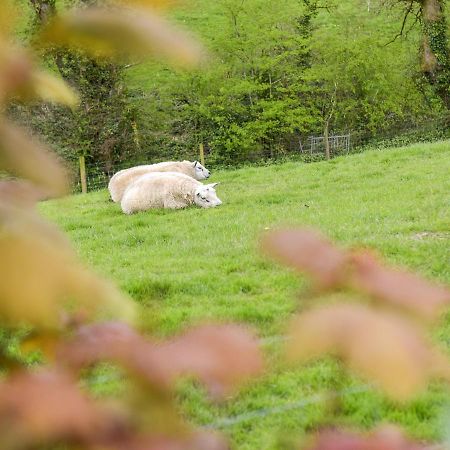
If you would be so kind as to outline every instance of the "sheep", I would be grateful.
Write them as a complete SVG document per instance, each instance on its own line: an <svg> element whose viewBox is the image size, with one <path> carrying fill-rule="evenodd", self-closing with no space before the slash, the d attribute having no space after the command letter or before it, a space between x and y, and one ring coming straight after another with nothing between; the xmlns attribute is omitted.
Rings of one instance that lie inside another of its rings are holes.
<svg viewBox="0 0 450 450"><path fill-rule="evenodd" d="M195 203L199 206L205 208L215 207L222 203L216 194L215 187L218 183L204 185L198 181L184 174L173 172L165 172L161 173L152 173L143 175L133 182L126 190L122 198L121 203L122 211L126 214L131 214L140 211L144 211L153 208L164 208L175 209L187 207Z"/></svg>
<svg viewBox="0 0 450 450"><path fill-rule="evenodd" d="M176 172L183 173L197 180L201 180L209 178L211 172L203 166L197 161L192 162L188 161L182 161L180 162L164 162L148 165L142 165L122 170L113 175L109 182L108 187L111 197L114 202L120 202L127 187L129 185L140 176L148 173L159 172Z"/></svg>

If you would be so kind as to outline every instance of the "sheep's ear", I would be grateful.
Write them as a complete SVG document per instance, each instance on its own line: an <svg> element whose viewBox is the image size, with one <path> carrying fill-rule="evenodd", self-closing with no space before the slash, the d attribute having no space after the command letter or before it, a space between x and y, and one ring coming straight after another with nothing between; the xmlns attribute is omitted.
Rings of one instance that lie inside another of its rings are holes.
<svg viewBox="0 0 450 450"><path fill-rule="evenodd" d="M220 182L216 182L208 185L213 188L215 188L218 184L219 186Z"/></svg>
<svg viewBox="0 0 450 450"><path fill-rule="evenodd" d="M198 163L198 161L194 161L193 165L194 169L197 165Z"/></svg>

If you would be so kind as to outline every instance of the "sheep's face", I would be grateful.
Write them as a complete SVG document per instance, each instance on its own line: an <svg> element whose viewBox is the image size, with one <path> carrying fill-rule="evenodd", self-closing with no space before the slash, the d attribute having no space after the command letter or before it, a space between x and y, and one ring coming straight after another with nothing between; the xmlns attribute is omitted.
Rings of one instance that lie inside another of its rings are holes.
<svg viewBox="0 0 450 450"><path fill-rule="evenodd" d="M207 185L201 186L196 189L194 197L194 202L199 206L204 208L208 208L217 206L223 203L221 201L216 195L215 186L219 183L215 183Z"/></svg>
<svg viewBox="0 0 450 450"><path fill-rule="evenodd" d="M196 160L193 164L195 174L194 178L200 181L201 180L206 179L210 177L210 171L203 166L197 161Z"/></svg>

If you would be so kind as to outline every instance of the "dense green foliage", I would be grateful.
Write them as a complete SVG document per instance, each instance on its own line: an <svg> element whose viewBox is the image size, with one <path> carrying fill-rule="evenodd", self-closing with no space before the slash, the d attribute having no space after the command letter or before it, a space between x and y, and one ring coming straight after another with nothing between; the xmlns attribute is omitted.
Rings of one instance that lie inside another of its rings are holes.
<svg viewBox="0 0 450 450"><path fill-rule="evenodd" d="M73 110L62 106L36 104L30 108L17 105L11 110L14 115L31 126L48 140L65 159L72 160L83 154L88 161L99 163L104 171L112 171L113 163L124 159L132 153L136 153L138 145L135 135L137 111L130 101L129 95L124 80L124 65L106 61L99 61L85 55L78 51L61 48L54 48L41 51L44 63L54 70L71 86L80 94L80 107ZM49 21L56 15L63 13L68 6L82 7L94 3L90 0L68 0L63 3L52 0L21 0L21 8L28 13L28 22L23 33L23 38L33 40L33 36Z"/></svg>
<svg viewBox="0 0 450 450"><path fill-rule="evenodd" d="M397 134L405 129L415 127L445 114L441 100L423 80L420 74L420 28L416 26L406 37L391 42L401 28L404 12L402 7L390 9L383 8L380 2L373 2L368 12L366 2L353 0L332 3L328 10L314 8L314 3L286 0L273 6L260 0L207 2L198 0L177 13L178 20L198 32L213 56L212 61L196 73L175 73L154 65L139 65L129 70L130 84L146 98L141 104L151 126L140 125L144 132L160 140L168 155L185 152L202 142L211 150L210 163L222 163L277 155L299 150L299 138L305 148L309 134L323 135L325 130L336 133L351 132L356 140L364 142L372 138ZM411 27L413 19L408 17L407 26Z"/></svg>
<svg viewBox="0 0 450 450"><path fill-rule="evenodd" d="M282 156L307 148L309 135L350 133L355 144L397 136L406 131L426 128L430 138L449 136L448 111L438 89L424 79L421 54L423 31L412 13L406 19L403 36L393 39L401 31L405 14L404 1L392 2L392 7L381 1L348 0L323 2L328 8L319 7L315 1L285 0L275 3L262 0L191 0L167 12L171 19L196 33L209 51L209 57L201 67L192 72L171 69L159 63L136 63L125 67L102 64L71 54L55 60L55 69L81 90L82 108L74 113L49 106L35 109L24 118L46 136L66 158L82 152L108 172L115 161L138 162L197 157L198 143L204 143L210 165L227 165ZM445 40L448 11L444 11L436 39ZM445 70L439 74L438 88L447 89ZM32 15L28 2L20 0L24 9ZM64 2L57 2L57 7L61 9Z"/></svg>
<svg viewBox="0 0 450 450"><path fill-rule="evenodd" d="M259 409L281 406L294 401L302 400L333 385L337 370L335 364L321 363L299 370L288 369L278 362L282 343L274 337L283 333L290 316L299 306L299 278L290 271L263 258L258 249L259 238L266 229L287 224L317 227L342 245L365 246L378 250L392 264L406 266L432 279L450 283L448 260L448 209L450 141L440 143L364 153L311 164L291 163L213 173L213 180L223 182L217 189L223 205L210 211L196 208L174 211L167 210L151 211L131 216L122 215L119 205L110 202L106 191L74 196L41 204L42 212L55 221L70 235L82 258L102 274L114 280L139 303L145 306L146 316L142 318L145 327L163 335L170 335L200 320L215 319L245 323L257 328L261 337L265 338L267 353L275 368L271 374L252 384L235 399L220 407L209 406L199 391L187 386L179 394L186 415L199 424L209 424L225 416L232 416ZM349 423L369 428L383 419L404 425L415 437L437 439L445 392L435 385L429 392L408 406L398 407L372 391L344 398L343 413ZM279 432L295 434L316 426L326 419L324 405L320 402L309 406L250 420L225 429L243 449L278 448L275 444ZM120 390L120 380L100 371L93 382L99 393ZM436 334L448 345L448 320Z"/></svg>
<svg viewBox="0 0 450 450"><path fill-rule="evenodd" d="M65 133L59 134L59 138L64 146L68 146L78 154L86 156L89 161L102 163L105 170L111 171L113 162L122 160L131 153L135 153L138 147L135 140L133 126L137 112L128 99L126 88L123 82L123 70L119 65L111 63L100 63L92 59L72 52L58 52L57 58L59 71L64 78L80 92L81 102L81 107L73 111L69 111L58 108L52 108L53 115L47 118L47 127L61 128L61 123L65 124L67 128Z"/></svg>

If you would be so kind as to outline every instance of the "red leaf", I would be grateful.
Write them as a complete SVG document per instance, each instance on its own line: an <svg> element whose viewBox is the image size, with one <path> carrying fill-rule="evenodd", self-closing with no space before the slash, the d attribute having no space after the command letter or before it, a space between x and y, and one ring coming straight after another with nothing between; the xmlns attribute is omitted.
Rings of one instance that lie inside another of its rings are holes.
<svg viewBox="0 0 450 450"><path fill-rule="evenodd" d="M1 68L0 77L0 105L13 96L17 95L23 88L30 83L33 69L33 65L28 55L19 48L14 47L8 44L0 37L0 64ZM2 14L3 16L4 10L3 9Z"/></svg>
<svg viewBox="0 0 450 450"><path fill-rule="evenodd" d="M120 441L116 440L104 448L110 448L116 450L227 450L229 447L224 439L219 435L203 432L197 432L183 437L163 436L157 436L153 435L145 436L131 436Z"/></svg>
<svg viewBox="0 0 450 450"><path fill-rule="evenodd" d="M326 430L322 432L316 437L314 445L307 450L426 450L426 447L418 443L415 443L405 438L401 431L397 428L392 426L386 426L367 436L363 436L352 433L336 430Z"/></svg>
<svg viewBox="0 0 450 450"><path fill-rule="evenodd" d="M301 272L305 272L310 275L318 286L322 288L336 288L344 287L357 289L362 292L393 306L406 309L428 319L436 317L443 308L450 303L450 290L436 284L410 272L386 267L378 261L367 251L357 251L349 252L336 247L316 232L306 229L282 230L270 233L264 241L264 248L273 256Z"/></svg>
<svg viewBox="0 0 450 450"><path fill-rule="evenodd" d="M119 364L156 386L167 389L177 377L189 375L196 376L207 385L212 394L221 395L240 382L259 373L262 367L262 362L256 339L241 327L230 325L207 325L196 328L179 337L160 344L146 340L123 323L110 323L81 327L72 342L64 346L60 353L62 358L75 368L80 368L102 360L109 360Z"/></svg>
<svg viewBox="0 0 450 450"><path fill-rule="evenodd" d="M236 325L205 325L189 331L185 334L158 347L160 359L167 362L167 374L172 378L185 374L198 376L209 388L212 393L219 396L226 393L232 386L260 373L262 369L262 360L256 338L243 328Z"/></svg>
<svg viewBox="0 0 450 450"><path fill-rule="evenodd" d="M21 373L4 383L0 385L0 441L6 448L8 442L27 442L31 443L51 441L66 439L74 441L83 441L109 427L107 418L102 416L97 408L79 392L73 380L65 373L54 371L42 371L35 373Z"/></svg>
<svg viewBox="0 0 450 450"><path fill-rule="evenodd" d="M443 306L450 303L450 291L443 287L435 284L412 273L385 267L377 261L371 253L367 252L356 252L352 254L353 271L351 279L351 283L356 288L372 296L385 301L393 305L408 309L425 317L430 318L436 316L442 310Z"/></svg>
<svg viewBox="0 0 450 450"><path fill-rule="evenodd" d="M272 256L300 271L308 273L322 288L330 288L335 287L340 284L345 275L347 259L346 252L338 248L315 231L306 229L287 229L270 233L264 241L263 246Z"/></svg>

